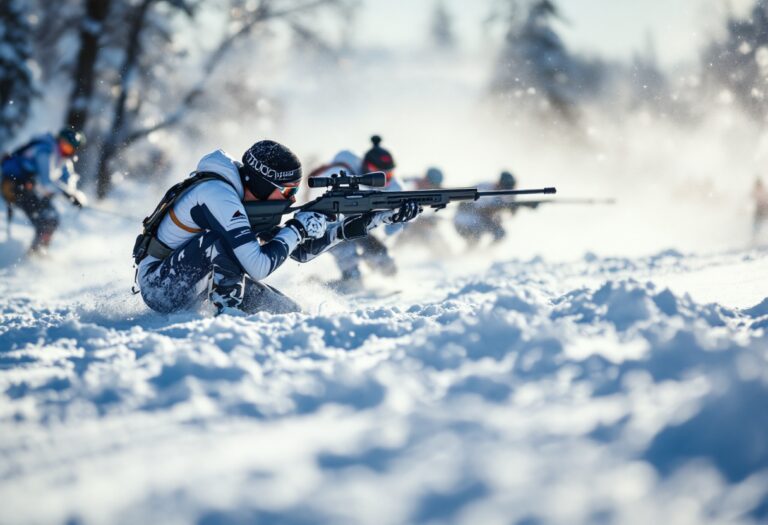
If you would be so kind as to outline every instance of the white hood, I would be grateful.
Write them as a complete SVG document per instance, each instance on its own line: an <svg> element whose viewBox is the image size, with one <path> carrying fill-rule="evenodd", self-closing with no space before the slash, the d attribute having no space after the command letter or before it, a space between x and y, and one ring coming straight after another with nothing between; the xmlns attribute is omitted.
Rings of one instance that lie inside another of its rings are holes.
<svg viewBox="0 0 768 525"><path fill-rule="evenodd" d="M237 191L238 195L241 200L244 198L244 191L241 179L239 174L237 161L222 150L219 149L204 156L199 162L197 166L197 171L203 171L214 172L227 178Z"/></svg>
<svg viewBox="0 0 768 525"><path fill-rule="evenodd" d="M350 168L351 172L350 174L355 175L360 171L360 167L362 163L361 159L349 150L343 150L336 154L333 160L333 164L344 164Z"/></svg>

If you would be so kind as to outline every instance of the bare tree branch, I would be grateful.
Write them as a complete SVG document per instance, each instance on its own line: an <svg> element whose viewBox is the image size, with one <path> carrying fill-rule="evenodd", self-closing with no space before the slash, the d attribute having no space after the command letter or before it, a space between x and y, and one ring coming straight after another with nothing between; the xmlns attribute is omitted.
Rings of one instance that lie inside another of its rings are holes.
<svg viewBox="0 0 768 525"><path fill-rule="evenodd" d="M115 103L113 121L105 141L99 158L97 170L97 193L99 197L105 197L110 188L110 174L108 168L109 162L118 149L118 145L123 128L124 122L126 101L130 83L133 79L140 52L141 45L140 38L148 10L155 0L143 0L135 9L133 14L125 56L120 69L121 81L119 87L119 93Z"/></svg>
<svg viewBox="0 0 768 525"><path fill-rule="evenodd" d="M203 67L201 78L184 96L176 108L166 118L155 124L132 132L124 140L124 144L128 145L157 131L176 125L183 117L186 111L194 102L197 98L205 92L204 87L224 57L237 41L250 34L253 29L258 25L269 20L289 17L291 15L311 10L324 5L338 4L338 0L309 0L290 7L279 10L271 11L268 6L272 3L268 0L261 0L258 5L252 12L251 18L232 34L225 36L216 48L208 57ZM295 30L301 30L301 34L310 35L309 31L294 23L290 23ZM311 35L318 41L315 35Z"/></svg>
<svg viewBox="0 0 768 525"><path fill-rule="evenodd" d="M290 25L293 30L303 42L316 47L324 54L335 59L339 56L337 49L330 45L325 41L319 37L317 33L306 26L298 22L290 22Z"/></svg>
<svg viewBox="0 0 768 525"><path fill-rule="evenodd" d="M86 16L80 24L80 48L78 53L77 62L73 77L74 81L70 96L66 121L67 126L77 130L84 130L88 119L88 113L96 77L95 65L100 51L99 42L103 24L109 12L111 0L86 0Z"/></svg>

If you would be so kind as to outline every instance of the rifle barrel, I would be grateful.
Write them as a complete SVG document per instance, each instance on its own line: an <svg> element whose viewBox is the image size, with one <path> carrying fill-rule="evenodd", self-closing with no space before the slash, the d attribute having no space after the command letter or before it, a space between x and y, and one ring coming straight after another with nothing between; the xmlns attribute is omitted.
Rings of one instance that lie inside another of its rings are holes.
<svg viewBox="0 0 768 525"><path fill-rule="evenodd" d="M316 199L297 206L290 201L245 202L244 205L251 227L258 232L267 231L281 223L284 214L302 211L311 211L331 215L343 214L349 216L384 210L395 210L407 202L414 202L424 208L442 209L452 202L475 201L482 197L498 197L511 195L550 194L556 193L556 189L552 187L537 189L488 191L479 192L476 187L460 188L444 188L425 190L399 191L360 190L356 187L335 187Z"/></svg>
<svg viewBox="0 0 768 525"><path fill-rule="evenodd" d="M504 190L478 191L477 194L478 197L491 196L518 195L541 194L556 194L556 187L547 187L539 189L513 190Z"/></svg>
<svg viewBox="0 0 768 525"><path fill-rule="evenodd" d="M578 198L550 199L527 201L511 201L507 204L522 206L527 206L545 204L589 204L587 205L596 204L616 204L616 199L598 199L586 198L582 199Z"/></svg>
<svg viewBox="0 0 768 525"><path fill-rule="evenodd" d="M550 202L556 203L571 204L615 204L617 199L609 198L604 199L594 198L572 198L570 199L554 199Z"/></svg>

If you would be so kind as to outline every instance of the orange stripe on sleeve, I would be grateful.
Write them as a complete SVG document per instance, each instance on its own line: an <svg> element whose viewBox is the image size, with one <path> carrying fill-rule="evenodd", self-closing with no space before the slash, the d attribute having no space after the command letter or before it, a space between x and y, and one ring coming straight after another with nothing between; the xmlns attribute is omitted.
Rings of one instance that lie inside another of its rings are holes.
<svg viewBox="0 0 768 525"><path fill-rule="evenodd" d="M199 233L203 231L202 229L194 228L187 226L180 221L176 215L173 209L170 209L169 215L174 224L185 231L192 233Z"/></svg>

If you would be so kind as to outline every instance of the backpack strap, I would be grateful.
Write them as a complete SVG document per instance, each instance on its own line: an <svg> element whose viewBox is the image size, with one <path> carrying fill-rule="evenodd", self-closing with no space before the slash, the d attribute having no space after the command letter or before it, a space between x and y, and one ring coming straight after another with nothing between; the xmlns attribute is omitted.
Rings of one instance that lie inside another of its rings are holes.
<svg viewBox="0 0 768 525"><path fill-rule="evenodd" d="M156 236L152 236L147 247L147 251L146 255L154 257L158 259L164 259L168 257L174 251L172 249L160 241Z"/></svg>
<svg viewBox="0 0 768 525"><path fill-rule="evenodd" d="M171 187L152 213L143 220L143 232L138 236L134 246L133 255L136 265L147 256L152 256L159 259L165 259L174 251L157 238L157 231L162 220L168 214L175 224L186 231L193 233L199 233L204 230L185 225L176 217L172 207L185 194L200 183L212 180L218 180L226 183L234 189L237 189L227 178L215 172L197 171L183 181Z"/></svg>
<svg viewBox="0 0 768 525"><path fill-rule="evenodd" d="M231 182L226 178L215 172L195 172L192 177L196 179L187 186L183 191L177 194L172 203L168 206L168 210L167 214L175 225L186 232L195 234L203 232L203 229L185 225L176 215L173 208L174 203L194 187L203 182L210 180L219 180L225 182L230 186L234 188Z"/></svg>

